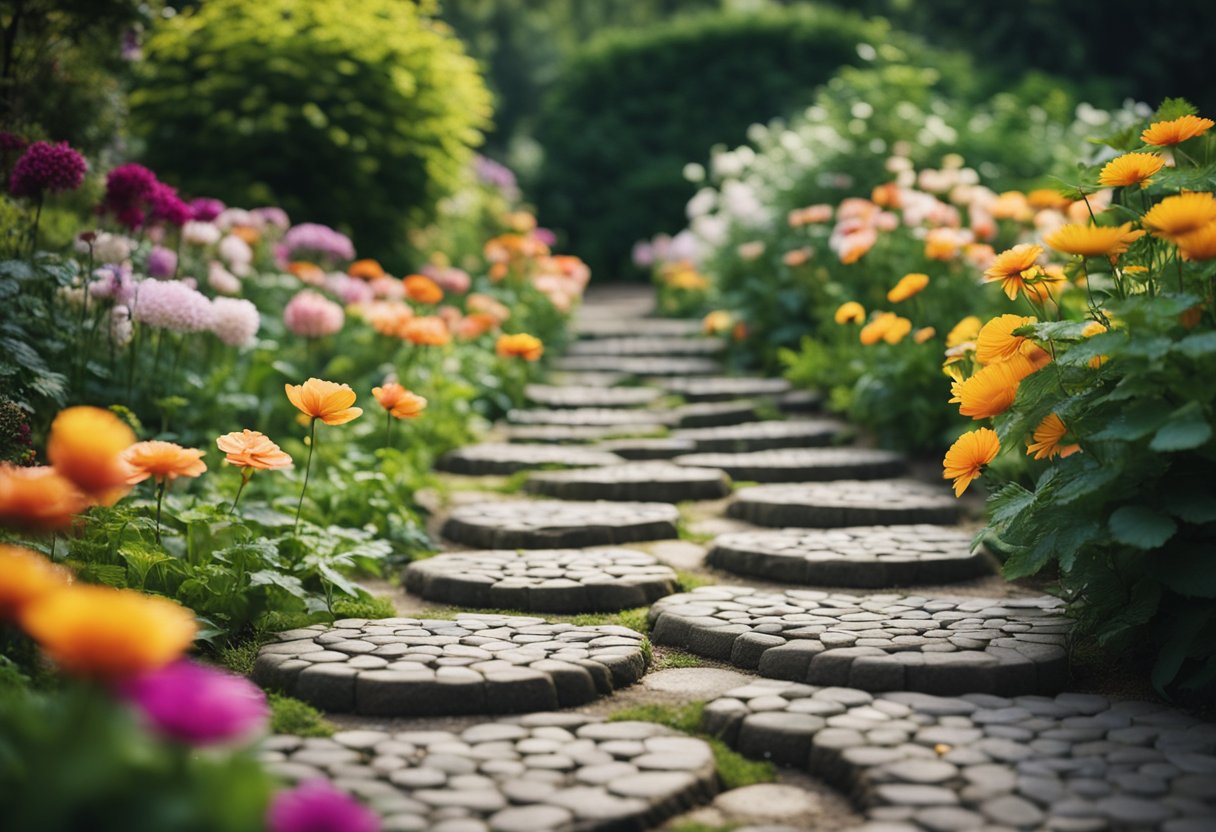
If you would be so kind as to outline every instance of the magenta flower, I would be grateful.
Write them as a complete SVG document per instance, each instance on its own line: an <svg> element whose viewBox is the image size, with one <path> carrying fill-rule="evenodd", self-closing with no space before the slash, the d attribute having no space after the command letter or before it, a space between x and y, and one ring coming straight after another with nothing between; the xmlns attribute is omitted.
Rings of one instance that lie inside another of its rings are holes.
<svg viewBox="0 0 1216 832"><path fill-rule="evenodd" d="M305 337L315 338L334 334L341 330L344 323L344 312L341 306L312 290L303 290L294 296L285 306L283 316L285 324L292 333Z"/></svg>
<svg viewBox="0 0 1216 832"><path fill-rule="evenodd" d="M349 237L325 225L314 223L304 223L289 228L282 241L290 257L298 256L301 251L319 255L341 261L353 260L355 256L355 249Z"/></svg>
<svg viewBox="0 0 1216 832"><path fill-rule="evenodd" d="M153 185L147 196L150 212L150 220L154 222L163 222L180 227L193 218L193 210L180 198L176 189L164 183L158 182Z"/></svg>
<svg viewBox="0 0 1216 832"><path fill-rule="evenodd" d="M218 199L203 197L192 199L189 204L192 214L192 219L204 222L210 222L216 219L226 208L225 204Z"/></svg>
<svg viewBox="0 0 1216 832"><path fill-rule="evenodd" d="M130 228L137 228L145 222L144 204L158 181L152 171L134 162L115 167L107 176L105 194L100 209L103 213L113 213L121 224Z"/></svg>
<svg viewBox="0 0 1216 832"><path fill-rule="evenodd" d="M42 140L30 145L14 166L10 179L9 190L14 196L35 197L47 192L74 190L82 184L88 166L83 156L64 142L54 145Z"/></svg>
<svg viewBox="0 0 1216 832"><path fill-rule="evenodd" d="M258 687L241 677L183 660L158 670L124 681L117 690L122 697L136 706L157 732L183 742L198 745L234 741L247 738L266 729L270 712L265 696Z"/></svg>
<svg viewBox="0 0 1216 832"><path fill-rule="evenodd" d="M176 253L171 249L160 246L154 246L149 252L147 260L147 271L149 276L160 279L172 278L176 270L178 258Z"/></svg>
<svg viewBox="0 0 1216 832"><path fill-rule="evenodd" d="M266 816L268 832L379 832L381 825L379 817L347 794L338 790L327 781L316 779L303 782L293 789L279 792L273 799Z"/></svg>
<svg viewBox="0 0 1216 832"><path fill-rule="evenodd" d="M17 134L7 131L0 131L0 153L7 154L13 152L21 152L25 150L29 143L25 138Z"/></svg>

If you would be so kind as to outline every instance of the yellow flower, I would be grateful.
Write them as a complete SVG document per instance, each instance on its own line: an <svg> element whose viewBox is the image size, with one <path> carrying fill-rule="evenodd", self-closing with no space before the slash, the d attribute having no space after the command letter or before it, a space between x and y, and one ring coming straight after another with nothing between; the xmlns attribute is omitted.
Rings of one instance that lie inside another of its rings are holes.
<svg viewBox="0 0 1216 832"><path fill-rule="evenodd" d="M893 345L898 343L912 331L912 322L908 319L897 315L883 334L883 339L889 344Z"/></svg>
<svg viewBox="0 0 1216 832"><path fill-rule="evenodd" d="M1044 242L1054 249L1063 253L1089 257L1100 256L1112 256L1124 253L1132 242L1145 234L1143 230L1132 230L1130 222L1118 227L1068 224L1062 226L1044 237Z"/></svg>
<svg viewBox="0 0 1216 832"><path fill-rule="evenodd" d="M1157 146L1169 146L1177 144L1203 134L1215 124L1212 120L1191 115L1185 115L1174 120L1153 123L1141 133L1141 139L1147 144Z"/></svg>
<svg viewBox="0 0 1216 832"><path fill-rule="evenodd" d="M1000 443L996 432L988 428L981 428L964 434L956 440L946 454L943 461L943 478L952 480L956 497L961 496L972 482L981 475L983 466L991 462L1000 451Z"/></svg>
<svg viewBox="0 0 1216 832"><path fill-rule="evenodd" d="M917 329L913 334L914 343L921 344L928 342L936 333L936 329L931 326Z"/></svg>
<svg viewBox="0 0 1216 832"><path fill-rule="evenodd" d="M1024 291L1028 283L1040 278L1043 270L1035 263L1044 252L1041 246L1023 243L999 254L988 269L984 273L986 282L1000 282L1005 293L1010 300L1016 300L1019 291Z"/></svg>
<svg viewBox="0 0 1216 832"><path fill-rule="evenodd" d="M1203 261L1216 259L1216 222L1211 222L1196 230L1179 236L1175 241L1179 248L1184 259L1190 261Z"/></svg>
<svg viewBox="0 0 1216 832"><path fill-rule="evenodd" d="M960 404L960 414L976 420L993 417L1007 410L1014 401L1020 381L1034 372L1036 368L1029 358L1019 353L1005 361L985 366L963 382L952 384L953 396L949 402Z"/></svg>
<svg viewBox="0 0 1216 832"><path fill-rule="evenodd" d="M48 458L57 471L71 481L86 494L98 495L125 484L130 473L123 462L123 452L137 440L129 426L112 412L94 407L78 406L62 410L53 421L47 447Z"/></svg>
<svg viewBox="0 0 1216 832"><path fill-rule="evenodd" d="M842 325L849 323L859 324L865 320L865 312L864 307L859 303L854 301L850 301L843 304L836 310L834 319L837 324Z"/></svg>
<svg viewBox="0 0 1216 832"><path fill-rule="evenodd" d="M347 385L310 377L303 385L285 384L285 391L292 404L311 420L319 419L328 425L341 425L358 418L363 412L361 408L352 406L356 400L356 393Z"/></svg>
<svg viewBox="0 0 1216 832"><path fill-rule="evenodd" d="M1014 330L1037 322L1036 318L1029 316L1021 316L1014 314L1005 314L992 319L983 326L976 338L976 360L981 364L990 364L1007 360L1013 356L1021 353L1023 346L1027 341L1027 337L1014 335Z"/></svg>
<svg viewBox="0 0 1216 832"><path fill-rule="evenodd" d="M1151 177L1164 166L1164 159L1152 153L1127 153L1112 160L1104 166L1099 176L1100 184L1110 187L1123 187L1139 184L1143 187L1151 183Z"/></svg>
<svg viewBox="0 0 1216 832"><path fill-rule="evenodd" d="M1027 454L1033 456L1036 460L1049 459L1058 455L1063 459L1081 450L1079 444L1060 445L1061 441L1069 430L1058 415L1052 413L1043 419L1035 429L1033 433L1033 442L1028 443Z"/></svg>
<svg viewBox="0 0 1216 832"><path fill-rule="evenodd" d="M1038 210L1051 209L1063 211L1071 204L1071 200L1064 196L1057 190L1049 188L1031 190L1027 195L1027 200L1031 208Z"/></svg>
<svg viewBox="0 0 1216 832"><path fill-rule="evenodd" d="M525 332L513 335L500 335L496 343L496 351L499 356L504 358L521 357L530 362L537 361L543 353L544 349L542 342L537 338Z"/></svg>
<svg viewBox="0 0 1216 832"><path fill-rule="evenodd" d="M923 290L929 283L928 275L921 273L908 273L888 292L887 298L892 303L898 303L914 296Z"/></svg>
<svg viewBox="0 0 1216 832"><path fill-rule="evenodd" d="M1068 285L1062 266L1052 264L1042 268L1036 279L1024 286L1024 293L1026 297L1035 302L1041 304L1052 299L1053 293L1057 295L1063 291Z"/></svg>
<svg viewBox="0 0 1216 832"><path fill-rule="evenodd" d="M957 347L966 342L975 341L981 329L982 321L976 316L967 316L959 321L948 334L946 340L947 348Z"/></svg>
<svg viewBox="0 0 1216 832"><path fill-rule="evenodd" d="M1210 192L1188 192L1180 195L1167 197L1150 209L1143 217L1143 225L1152 229L1155 236L1174 242L1185 236L1197 231L1216 221L1216 200Z"/></svg>
<svg viewBox="0 0 1216 832"><path fill-rule="evenodd" d="M1082 336L1087 338L1099 334L1107 332L1108 328L1099 322L1095 321L1089 321L1082 330ZM1093 369L1098 369L1108 360L1108 356L1100 355L1090 359L1088 366Z"/></svg>
<svg viewBox="0 0 1216 832"><path fill-rule="evenodd" d="M702 324L704 332L711 335L723 332L730 328L732 321L730 313L723 310L718 310L709 312L704 318Z"/></svg>
<svg viewBox="0 0 1216 832"><path fill-rule="evenodd" d="M53 592L61 590L71 582L72 576L66 569L54 564L44 556L34 551L22 547L0 544L0 619L13 619L18 617L26 607Z"/></svg>
<svg viewBox="0 0 1216 832"><path fill-rule="evenodd" d="M862 328L859 335L860 342L864 345L872 345L883 339L898 317L892 312L882 312Z"/></svg>

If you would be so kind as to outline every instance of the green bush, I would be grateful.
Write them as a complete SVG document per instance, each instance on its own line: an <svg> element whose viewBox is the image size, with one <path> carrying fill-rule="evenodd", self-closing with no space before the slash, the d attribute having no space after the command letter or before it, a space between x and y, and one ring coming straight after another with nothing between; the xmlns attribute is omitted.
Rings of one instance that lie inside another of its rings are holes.
<svg viewBox="0 0 1216 832"><path fill-rule="evenodd" d="M191 193L213 195L238 204L281 204L297 221L312 220L350 228L360 249L384 253L403 251L405 224L429 216L437 199L460 184L463 171L490 115L489 96L474 64L446 26L423 15L414 3L374 0L352 4L338 0L214 0L167 20L148 40L146 70L131 97L133 130L146 140L145 160L167 179Z"/></svg>
<svg viewBox="0 0 1216 832"><path fill-rule="evenodd" d="M607 33L588 44L565 68L539 115L536 133L546 158L535 189L540 211L548 223L569 233L572 245L598 274L614 274L624 266L632 243L660 231L677 231L682 224L684 204L693 192L681 175L685 162L704 158L715 142L742 142L749 124L810 104L816 88L842 65L859 62L858 45L888 38L886 26L841 13L801 7L749 13L722 13L688 16L645 30Z"/></svg>

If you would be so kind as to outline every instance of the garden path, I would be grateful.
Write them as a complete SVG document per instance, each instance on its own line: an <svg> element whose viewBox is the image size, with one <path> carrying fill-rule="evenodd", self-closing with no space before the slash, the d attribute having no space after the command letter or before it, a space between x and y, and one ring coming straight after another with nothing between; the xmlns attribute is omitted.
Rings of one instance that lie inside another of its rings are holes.
<svg viewBox="0 0 1216 832"><path fill-rule="evenodd" d="M284 633L261 653L255 677L326 709L344 730L332 739L271 738L265 760L287 778L324 775L366 798L386 816L386 829L455 832L669 828L778 830L859 828L869 831L1151 829L1179 832L1216 829L1216 727L1161 704L1068 692L1068 622L1056 600L1000 580L990 554L970 552L974 504L957 504L934 475L892 454L852 445L850 427L817 414L818 398L790 391L781 380L727 376L720 366L722 342L700 336L697 322L652 319L650 292L615 288L591 293L575 324L579 337L550 384L529 388L532 407L513 412L491 441L450 454L433 530L446 540L443 553L411 565L393 596L400 618L346 621ZM711 744L632 717L681 713L704 702L699 729L749 757L779 764L777 782L721 791Z"/></svg>

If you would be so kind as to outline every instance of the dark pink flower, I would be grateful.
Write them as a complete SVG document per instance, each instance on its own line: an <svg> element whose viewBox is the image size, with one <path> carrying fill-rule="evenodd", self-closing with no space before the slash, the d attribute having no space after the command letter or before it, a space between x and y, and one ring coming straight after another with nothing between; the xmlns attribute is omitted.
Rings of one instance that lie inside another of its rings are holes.
<svg viewBox="0 0 1216 832"><path fill-rule="evenodd" d="M29 146L13 167L9 189L14 196L32 197L47 192L74 190L81 185L88 167L84 157L65 142L57 144L39 141Z"/></svg>
<svg viewBox="0 0 1216 832"><path fill-rule="evenodd" d="M130 228L136 228L143 225L145 218L144 205L158 181L152 171L141 165L134 163L128 163L112 169L107 176L105 196L99 210L114 214L120 223Z"/></svg>
<svg viewBox="0 0 1216 832"><path fill-rule="evenodd" d="M200 197L192 200L189 204L192 214L192 219L197 221L210 222L216 219L226 208L225 204L220 200L214 198Z"/></svg>
<svg viewBox="0 0 1216 832"><path fill-rule="evenodd" d="M157 182L150 191L147 198L150 210L149 219L154 222L165 222L179 227L193 218L193 210L180 198L176 189L164 183Z"/></svg>
<svg viewBox="0 0 1216 832"><path fill-rule="evenodd" d="M0 153L23 152L28 145L28 141L23 137L17 134L7 131L0 131Z"/></svg>
<svg viewBox="0 0 1216 832"><path fill-rule="evenodd" d="M327 781L319 779L303 782L293 789L279 792L272 801L267 813L267 832L379 832L381 825L379 817L347 794L338 790Z"/></svg>
<svg viewBox="0 0 1216 832"><path fill-rule="evenodd" d="M174 739L193 744L208 744L238 740L263 731L269 719L269 708L264 694L256 685L241 677L183 660L158 670L123 681L118 690L121 696L136 706L155 730Z"/></svg>

